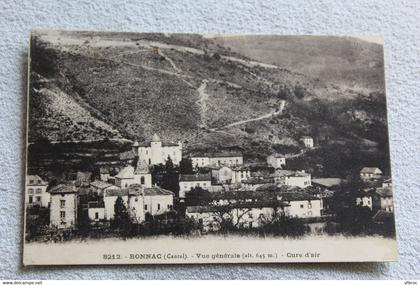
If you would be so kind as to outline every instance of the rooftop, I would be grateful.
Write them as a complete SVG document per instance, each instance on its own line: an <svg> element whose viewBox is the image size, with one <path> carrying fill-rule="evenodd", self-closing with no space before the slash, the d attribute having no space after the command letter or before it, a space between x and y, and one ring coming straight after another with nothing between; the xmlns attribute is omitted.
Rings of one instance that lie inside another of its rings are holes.
<svg viewBox="0 0 420 285"><path fill-rule="evenodd" d="M100 180L96 180L92 182L91 181L90 185L96 188L103 189L101 190L114 186L114 185Z"/></svg>
<svg viewBox="0 0 420 285"><path fill-rule="evenodd" d="M312 181L312 183L315 183L322 186L329 188L331 187L340 185L344 180L340 178L313 178Z"/></svg>
<svg viewBox="0 0 420 285"><path fill-rule="evenodd" d="M375 167L365 167L359 172L364 173L376 173L378 170L381 174L382 172L379 168Z"/></svg>
<svg viewBox="0 0 420 285"><path fill-rule="evenodd" d="M393 196L392 189L389 187L381 188L383 187L381 187L376 189L376 193L381 197L391 197Z"/></svg>
<svg viewBox="0 0 420 285"><path fill-rule="evenodd" d="M259 201L251 202L237 203L226 205L215 205L193 206L189 206L186 208L186 212L191 213L198 213L215 212L224 211L232 209L255 208L264 208L281 207L285 207L289 206L288 204L281 201L278 201L274 200L272 201Z"/></svg>
<svg viewBox="0 0 420 285"><path fill-rule="evenodd" d="M49 190L49 193L53 195L56 194L74 194L78 192L78 190L74 184L73 183L70 183L66 184L60 184L53 187Z"/></svg>
<svg viewBox="0 0 420 285"><path fill-rule="evenodd" d="M211 181L211 174L209 173L205 174L180 174L179 177L179 181Z"/></svg>
<svg viewBox="0 0 420 285"><path fill-rule="evenodd" d="M128 190L127 188L125 189L105 189L104 192L104 197L117 196L127 196L128 194Z"/></svg>
<svg viewBox="0 0 420 285"><path fill-rule="evenodd" d="M220 157L242 157L242 154L238 152L216 152L218 153L213 153L209 154L209 157L215 158Z"/></svg>
<svg viewBox="0 0 420 285"><path fill-rule="evenodd" d="M26 183L27 185L40 186L45 186L49 184L43 180L40 176L36 175L27 175L26 178Z"/></svg>
<svg viewBox="0 0 420 285"><path fill-rule="evenodd" d="M285 201L297 201L314 200L318 200L320 199L315 196L303 191L297 191L295 192L283 192L277 193L277 196L280 200Z"/></svg>
<svg viewBox="0 0 420 285"><path fill-rule="evenodd" d="M134 167L130 165L125 167L114 177L121 179L128 179L133 178L134 174Z"/></svg>

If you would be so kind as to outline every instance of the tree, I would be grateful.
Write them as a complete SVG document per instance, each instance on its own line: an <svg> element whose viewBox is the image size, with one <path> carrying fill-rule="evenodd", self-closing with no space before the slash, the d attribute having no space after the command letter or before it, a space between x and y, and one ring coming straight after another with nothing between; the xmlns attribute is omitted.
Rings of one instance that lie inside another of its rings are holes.
<svg viewBox="0 0 420 285"><path fill-rule="evenodd" d="M190 206L205 205L209 204L211 200L211 195L209 191L201 188L202 187L197 186L193 188L188 192L186 192L185 200L185 204Z"/></svg>
<svg viewBox="0 0 420 285"><path fill-rule="evenodd" d="M159 185L163 188L171 191L178 195L179 191L179 180L177 171L173 164L172 160L169 155L168 158L165 164L165 172L163 176L161 185Z"/></svg>
<svg viewBox="0 0 420 285"><path fill-rule="evenodd" d="M113 227L116 228L120 229L124 231L128 231L130 225L130 221L128 212L123 200L121 197L118 197L115 202L114 207L114 216Z"/></svg>
<svg viewBox="0 0 420 285"><path fill-rule="evenodd" d="M180 173L183 174L192 174L194 173L193 169L192 160L189 158L182 158L182 160L180 162Z"/></svg>

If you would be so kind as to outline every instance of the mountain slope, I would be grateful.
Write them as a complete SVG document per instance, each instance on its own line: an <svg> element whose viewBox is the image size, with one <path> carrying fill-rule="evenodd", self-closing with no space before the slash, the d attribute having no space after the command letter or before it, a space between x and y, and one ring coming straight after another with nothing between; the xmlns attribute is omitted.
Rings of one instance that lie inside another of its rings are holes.
<svg viewBox="0 0 420 285"><path fill-rule="evenodd" d="M156 132L165 140L183 141L186 151L203 151L219 149L236 149L244 151L251 158L259 158L277 149L278 145L297 145L300 135L312 135L316 138L321 127L328 130L327 136L357 144L365 138L383 142L384 138L380 133L386 130L386 123L383 119L385 112L382 107L370 120L370 125L365 124L367 117L359 114L370 114L369 93L362 93L296 72L272 64L250 59L221 45L215 40L197 36L150 34L123 34L58 32L34 35L31 42L32 71L40 74L53 82L54 86L69 96L95 118L106 123L126 138L132 139L147 140ZM56 130L49 119L35 128L29 128L30 138L37 137L36 133L42 130L57 139L73 136L65 129ZM98 124L90 133L93 138L102 139L97 130ZM380 93L376 99L384 103L384 95ZM32 88L30 96L36 96ZM36 119L30 113L30 121ZM370 133L379 134L372 137Z"/></svg>

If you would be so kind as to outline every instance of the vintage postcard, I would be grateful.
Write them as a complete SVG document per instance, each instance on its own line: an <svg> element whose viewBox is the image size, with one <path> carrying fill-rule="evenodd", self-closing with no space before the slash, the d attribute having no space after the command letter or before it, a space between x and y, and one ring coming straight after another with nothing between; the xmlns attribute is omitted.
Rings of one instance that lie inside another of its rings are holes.
<svg viewBox="0 0 420 285"><path fill-rule="evenodd" d="M383 45L380 38L370 37L127 33L41 30L32 32L30 36L25 204L23 265L104 264L332 262L395 261L397 257L392 180L390 165L384 74Z"/></svg>

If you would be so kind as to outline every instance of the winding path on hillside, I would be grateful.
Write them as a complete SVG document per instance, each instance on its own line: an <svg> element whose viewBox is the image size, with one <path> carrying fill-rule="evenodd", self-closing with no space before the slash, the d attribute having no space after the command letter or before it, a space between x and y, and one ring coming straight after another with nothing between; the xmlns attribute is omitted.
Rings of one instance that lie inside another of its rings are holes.
<svg viewBox="0 0 420 285"><path fill-rule="evenodd" d="M258 117L244 120L238 121L221 127L209 129L209 131L219 131L219 130L228 128L244 124L251 122L257 121L273 117L274 116L281 114L283 112L285 105L285 100L281 100L280 105L278 110L274 111Z"/></svg>

